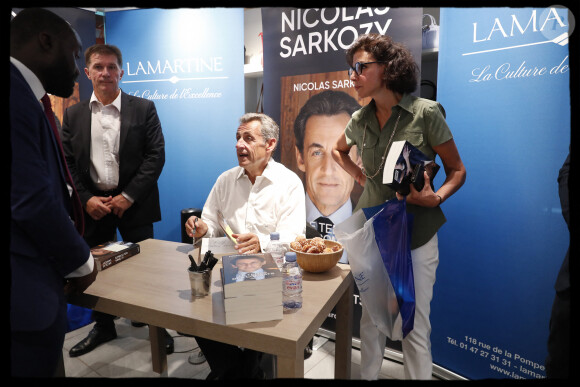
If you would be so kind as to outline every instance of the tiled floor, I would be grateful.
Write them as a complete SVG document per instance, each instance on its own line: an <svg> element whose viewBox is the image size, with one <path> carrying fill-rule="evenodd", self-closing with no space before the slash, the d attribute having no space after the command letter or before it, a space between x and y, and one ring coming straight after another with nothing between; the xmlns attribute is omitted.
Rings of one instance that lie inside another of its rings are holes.
<svg viewBox="0 0 580 387"><path fill-rule="evenodd" d="M91 352L80 357L70 358L68 352L72 346L85 337L92 328L93 323L66 334L63 352L66 373L66 377L120 378L160 377L152 370L150 346L147 327L136 328L131 325L129 320L120 318L115 321L118 338L100 346ZM194 338L181 336L176 331L167 331L174 337L175 347L175 352L168 356L168 371L167 376L173 378L198 379L205 379L209 372L209 367L207 362L197 365L193 365L188 362L188 356L198 348ZM321 347L315 350L310 358L306 360L304 366L305 372L304 377L308 379L332 379L334 375L334 342L317 336L314 345L324 343ZM383 362L380 379L403 379L403 366L399 363L385 359ZM353 347L352 355L351 379L360 379L360 351Z"/></svg>

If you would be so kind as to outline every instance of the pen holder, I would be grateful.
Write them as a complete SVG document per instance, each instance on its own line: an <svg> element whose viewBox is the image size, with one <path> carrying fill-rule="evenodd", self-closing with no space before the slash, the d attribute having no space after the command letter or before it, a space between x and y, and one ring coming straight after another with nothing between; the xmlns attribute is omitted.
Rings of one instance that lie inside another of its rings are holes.
<svg viewBox="0 0 580 387"><path fill-rule="evenodd" d="M190 282L191 286L192 296L197 298L199 297L203 297L209 294L210 285L211 281L211 275L212 271L209 269L199 272L194 271L187 269L188 270Z"/></svg>

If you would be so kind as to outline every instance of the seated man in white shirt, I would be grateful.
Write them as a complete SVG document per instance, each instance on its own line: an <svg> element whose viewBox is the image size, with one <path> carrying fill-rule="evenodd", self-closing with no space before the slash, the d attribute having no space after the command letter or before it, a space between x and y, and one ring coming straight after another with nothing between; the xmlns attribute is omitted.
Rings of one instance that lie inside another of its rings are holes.
<svg viewBox="0 0 580 387"><path fill-rule="evenodd" d="M258 113L247 113L240 118L240 124L236 133L236 151L239 165L221 174L212 189L203 208L201 218L192 215L186 222L185 227L188 235L195 238L208 237L217 237L225 235L218 222L218 210L222 213L236 240L235 249L242 254L249 254L262 252L269 240L270 233L276 231L280 233L280 240L289 243L305 233L306 222L304 189L301 180L294 172L272 159L279 137L279 129L276 123L268 116ZM195 337L211 368L210 379L255 378L263 377L263 373L259 366L261 353L202 338Z"/></svg>

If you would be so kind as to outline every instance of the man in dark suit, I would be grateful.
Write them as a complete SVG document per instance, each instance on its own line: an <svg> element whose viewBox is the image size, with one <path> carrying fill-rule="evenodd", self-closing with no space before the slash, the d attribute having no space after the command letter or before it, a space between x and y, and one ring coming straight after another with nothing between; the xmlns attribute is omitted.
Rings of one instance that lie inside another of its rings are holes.
<svg viewBox="0 0 580 387"><path fill-rule="evenodd" d="M67 170L47 92L65 98L72 94L79 71L75 61L81 51L81 43L76 33L65 20L47 10L30 8L23 10L10 22L10 91L9 104L11 156L10 197L11 213L10 236L10 262L11 284L10 292L11 360L11 375L18 377L42 377L65 376L62 360L62 347L67 327L67 305L65 293L72 291L82 292L95 280L97 273L89 247L79 232L84 227L80 205L75 217L73 201L77 195Z"/></svg>
<svg viewBox="0 0 580 387"><path fill-rule="evenodd" d="M546 375L547 379L567 379L570 377L571 355L571 295L569 262L570 250L569 247L558 273L554 287L556 292L553 303L549 324L549 334L547 346L548 350L548 354L545 361ZM562 212L565 221L570 232L570 204L569 185L570 163L570 155L569 153L558 174L559 195Z"/></svg>
<svg viewBox="0 0 580 387"><path fill-rule="evenodd" d="M123 73L121 51L113 45L98 44L90 47L85 51L85 73L93 85L93 97L68 108L64 115L62 128L64 148L68 165L79 193L85 211L86 225L85 239L91 247L115 239L118 228L123 240L136 243L153 237L153 223L161 219L157 181L164 165L165 158L163 133L154 103L148 100L123 93L119 86ZM89 335L70 350L70 356L75 357L90 352L99 345L117 337L114 321L114 316L98 312L92 312L96 323ZM173 352L173 338L166 332L168 354ZM135 322L135 327L144 325Z"/></svg>

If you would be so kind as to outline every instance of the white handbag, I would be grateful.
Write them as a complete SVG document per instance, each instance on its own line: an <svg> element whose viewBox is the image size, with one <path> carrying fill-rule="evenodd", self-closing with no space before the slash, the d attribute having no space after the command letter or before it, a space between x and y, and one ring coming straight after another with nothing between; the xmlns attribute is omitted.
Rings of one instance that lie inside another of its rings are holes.
<svg viewBox="0 0 580 387"><path fill-rule="evenodd" d="M439 47L439 27L436 23L435 19L432 15L428 14L423 14L423 21L427 16L430 20L430 24L426 25L423 25L422 30L422 49L433 49Z"/></svg>

